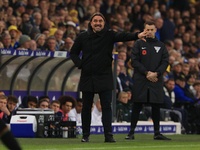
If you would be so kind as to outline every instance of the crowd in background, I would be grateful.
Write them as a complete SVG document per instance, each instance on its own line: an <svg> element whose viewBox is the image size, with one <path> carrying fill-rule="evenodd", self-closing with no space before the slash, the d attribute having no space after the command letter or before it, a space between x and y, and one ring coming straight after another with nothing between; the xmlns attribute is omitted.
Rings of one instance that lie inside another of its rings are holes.
<svg viewBox="0 0 200 150"><path fill-rule="evenodd" d="M53 51L69 51L80 32L87 31L89 20L91 15L96 12L100 12L106 17L106 26L117 32L140 32L144 29L143 24L147 21L155 21L157 31L156 36L160 41L164 42L166 47L169 52L169 66L163 76L165 83L163 89L165 102L161 110L163 113L161 120L166 120L166 112L169 112L171 120L181 122L182 129L186 129L188 133L197 133L200 121L199 103L200 95L200 82L199 78L200 58L200 1L196 0L104 0L16 0L0 0L0 30L1 40L0 47L7 49L32 50ZM125 121L130 122L132 105L131 98L131 93L133 82L132 78L134 74L134 68L132 68L130 59L131 55L131 51L135 41L129 41L124 43L120 42L114 44L113 52L118 52L117 75L117 115L117 121ZM151 119L151 111L148 107L144 107L144 111L141 112L140 119L145 120ZM80 118L80 113L78 109L74 108L74 114Z"/></svg>

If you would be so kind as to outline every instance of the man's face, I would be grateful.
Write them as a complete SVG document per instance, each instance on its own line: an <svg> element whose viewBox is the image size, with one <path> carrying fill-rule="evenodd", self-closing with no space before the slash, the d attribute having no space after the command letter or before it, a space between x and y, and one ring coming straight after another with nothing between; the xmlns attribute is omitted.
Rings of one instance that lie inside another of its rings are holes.
<svg viewBox="0 0 200 150"><path fill-rule="evenodd" d="M29 15L28 14L24 14L22 18L22 22L26 22L30 20Z"/></svg>
<svg viewBox="0 0 200 150"><path fill-rule="evenodd" d="M57 41L61 41L63 36L63 31L59 30L57 30L54 35Z"/></svg>
<svg viewBox="0 0 200 150"><path fill-rule="evenodd" d="M120 59L126 61L127 56L125 52L120 52L118 55L118 59Z"/></svg>
<svg viewBox="0 0 200 150"><path fill-rule="evenodd" d="M41 23L41 16L40 15L36 15L34 19L35 19L35 23L38 27Z"/></svg>
<svg viewBox="0 0 200 150"><path fill-rule="evenodd" d="M67 50L70 50L73 44L73 43L72 39L68 38L66 38L64 45L66 49L67 47Z"/></svg>
<svg viewBox="0 0 200 150"><path fill-rule="evenodd" d="M127 91L126 93L128 94L128 100L131 100L132 95L131 91Z"/></svg>
<svg viewBox="0 0 200 150"><path fill-rule="evenodd" d="M0 99L0 109L4 107L6 107L7 103L7 99Z"/></svg>
<svg viewBox="0 0 200 150"><path fill-rule="evenodd" d="M62 109L64 112L65 113L69 113L72 108L72 102L66 102L65 105L62 105Z"/></svg>
<svg viewBox="0 0 200 150"><path fill-rule="evenodd" d="M173 91L173 90L175 87L175 82L173 81L168 81L166 84L166 86L169 91Z"/></svg>
<svg viewBox="0 0 200 150"><path fill-rule="evenodd" d="M83 106L82 102L77 102L76 109L77 113L81 113L82 112L82 108Z"/></svg>
<svg viewBox="0 0 200 150"><path fill-rule="evenodd" d="M126 104L127 102L128 104L128 96L122 95L120 100L118 100Z"/></svg>
<svg viewBox="0 0 200 150"><path fill-rule="evenodd" d="M12 29L13 30L10 30L9 34L10 34L12 39L15 39L17 35L17 31Z"/></svg>
<svg viewBox="0 0 200 150"><path fill-rule="evenodd" d="M55 49L56 45L56 41L53 39L49 39L48 42L49 51L50 49L51 51Z"/></svg>
<svg viewBox="0 0 200 150"><path fill-rule="evenodd" d="M187 76L189 73L190 68L188 67L182 67L182 71L185 76Z"/></svg>
<svg viewBox="0 0 200 150"><path fill-rule="evenodd" d="M15 108L17 104L17 103L12 102L14 101L8 101L8 103L7 103L9 111L12 112Z"/></svg>
<svg viewBox="0 0 200 150"><path fill-rule="evenodd" d="M176 82L176 84L180 86L182 88L184 88L186 83L187 82L177 79Z"/></svg>
<svg viewBox="0 0 200 150"><path fill-rule="evenodd" d="M11 42L11 37L9 36L5 36L2 40L3 45L6 47L10 46Z"/></svg>
<svg viewBox="0 0 200 150"><path fill-rule="evenodd" d="M44 36L40 36L37 42L38 45L43 46L45 42L45 37Z"/></svg>
<svg viewBox="0 0 200 150"><path fill-rule="evenodd" d="M60 105L56 103L52 103L54 104L51 104L50 108L53 109L55 113L57 113L60 107Z"/></svg>
<svg viewBox="0 0 200 150"><path fill-rule="evenodd" d="M193 86L196 92L200 92L200 84Z"/></svg>
<svg viewBox="0 0 200 150"><path fill-rule="evenodd" d="M103 18L100 16L97 16L93 17L93 18L91 22L91 25L93 29L93 30L95 33L101 31L104 27L105 23Z"/></svg>
<svg viewBox="0 0 200 150"><path fill-rule="evenodd" d="M145 37L150 38L155 38L155 34L157 30L155 26L154 25L150 25L146 24L145 28L147 31L147 36Z"/></svg>
<svg viewBox="0 0 200 150"><path fill-rule="evenodd" d="M45 101L41 103L40 104L39 108L48 109L49 103Z"/></svg>
<svg viewBox="0 0 200 150"><path fill-rule="evenodd" d="M49 10L51 11L55 11L56 7L56 3L52 2L50 2L49 5Z"/></svg>
<svg viewBox="0 0 200 150"><path fill-rule="evenodd" d="M30 47L30 41L26 41L28 42L23 43L21 47L26 48L24 49L29 49Z"/></svg>
<svg viewBox="0 0 200 150"><path fill-rule="evenodd" d="M29 102L28 103L28 108L36 108L36 103L31 101Z"/></svg>
<svg viewBox="0 0 200 150"><path fill-rule="evenodd" d="M45 35L46 39L49 37L49 30L48 32L47 30L42 33Z"/></svg>
<svg viewBox="0 0 200 150"><path fill-rule="evenodd" d="M174 70L176 73L180 73L182 71L182 67L179 63L178 65L174 66Z"/></svg>
<svg viewBox="0 0 200 150"><path fill-rule="evenodd" d="M163 21L160 17L159 19L157 19L155 23L157 28L160 29L163 25Z"/></svg>

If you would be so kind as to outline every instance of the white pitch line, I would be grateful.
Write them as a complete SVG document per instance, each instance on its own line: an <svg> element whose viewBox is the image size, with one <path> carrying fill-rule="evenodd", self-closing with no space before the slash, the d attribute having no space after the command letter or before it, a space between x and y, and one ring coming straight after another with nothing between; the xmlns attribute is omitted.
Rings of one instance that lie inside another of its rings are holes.
<svg viewBox="0 0 200 150"><path fill-rule="evenodd" d="M144 149L149 148L165 148L170 147L170 148L174 147L178 148L176 147L195 147L193 146L198 147L200 147L200 145L173 145L175 146L171 145L165 145L161 146L138 146L124 147L106 147L92 148L72 148L68 149L64 148L64 150L83 150L88 149L86 150L90 149L94 150L103 149L112 149L110 148L114 149L112 148L117 149L123 149L138 148L142 149L146 148ZM60 149L35 149L38 150L62 150Z"/></svg>

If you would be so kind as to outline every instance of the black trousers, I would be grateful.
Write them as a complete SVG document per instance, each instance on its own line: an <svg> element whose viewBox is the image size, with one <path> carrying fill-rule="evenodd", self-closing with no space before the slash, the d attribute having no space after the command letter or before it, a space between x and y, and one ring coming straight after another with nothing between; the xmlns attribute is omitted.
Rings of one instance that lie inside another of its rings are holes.
<svg viewBox="0 0 200 150"><path fill-rule="evenodd" d="M160 104L152 103L151 102L152 110L152 117L154 125L154 133L155 135L160 134L159 127L160 129ZM139 117L139 115L143 105L143 103L134 103L133 106L132 110L131 123L131 128L129 133L132 134L134 134L134 131L136 127Z"/></svg>
<svg viewBox="0 0 200 150"><path fill-rule="evenodd" d="M112 128L111 124L112 120L112 111L111 107L112 97L112 91L105 91L103 92L99 92L100 101L102 109L102 121L104 129L104 135L107 136L112 134ZM82 95L83 105L81 117L82 117L82 122L83 136L89 136L90 134L91 115L91 110L93 102L94 94L96 93L92 92L82 92Z"/></svg>

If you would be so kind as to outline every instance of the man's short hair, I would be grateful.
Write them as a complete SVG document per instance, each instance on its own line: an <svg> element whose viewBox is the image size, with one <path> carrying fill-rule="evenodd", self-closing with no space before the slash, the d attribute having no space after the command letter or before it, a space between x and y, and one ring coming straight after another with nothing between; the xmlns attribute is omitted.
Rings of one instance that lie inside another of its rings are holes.
<svg viewBox="0 0 200 150"><path fill-rule="evenodd" d="M25 14L29 15L27 12L25 12L21 14L21 19Z"/></svg>
<svg viewBox="0 0 200 150"><path fill-rule="evenodd" d="M106 21L106 20L103 14L99 12L95 13L90 17L90 23L94 17L97 16L101 16L103 19L105 23Z"/></svg>
<svg viewBox="0 0 200 150"><path fill-rule="evenodd" d="M58 100L54 100L51 102L51 106L53 103L59 104L60 106L60 102Z"/></svg>
<svg viewBox="0 0 200 150"><path fill-rule="evenodd" d="M151 21L148 21L144 23L144 27L147 25L154 25L155 27L155 22Z"/></svg>
<svg viewBox="0 0 200 150"><path fill-rule="evenodd" d="M82 99L80 98L79 97L76 101L78 102L76 103L81 102L82 104Z"/></svg>
<svg viewBox="0 0 200 150"><path fill-rule="evenodd" d="M190 67L188 63L184 63L183 62L182 67L186 67L189 68Z"/></svg>
<svg viewBox="0 0 200 150"><path fill-rule="evenodd" d="M6 99L7 101L8 97L4 95L0 95L0 99Z"/></svg>
<svg viewBox="0 0 200 150"><path fill-rule="evenodd" d="M164 83L168 83L170 81L174 81L174 82L176 81L172 78L170 78Z"/></svg>
<svg viewBox="0 0 200 150"><path fill-rule="evenodd" d="M7 101L11 101L15 103L18 103L18 98L16 96L10 95L9 94L8 99Z"/></svg>
<svg viewBox="0 0 200 150"><path fill-rule="evenodd" d="M1 36L1 41L6 37L8 36L11 37L9 33L3 33Z"/></svg>
<svg viewBox="0 0 200 150"><path fill-rule="evenodd" d="M47 98L50 99L49 96L43 95L45 96L41 96L40 95L39 100Z"/></svg>
<svg viewBox="0 0 200 150"><path fill-rule="evenodd" d="M41 103L43 102L47 102L49 105L49 103L46 99L43 99L39 100L37 105L39 109Z"/></svg>
<svg viewBox="0 0 200 150"><path fill-rule="evenodd" d="M6 94L2 91L0 91L0 95L4 95Z"/></svg>
<svg viewBox="0 0 200 150"><path fill-rule="evenodd" d="M28 103L29 102L33 102L37 104L37 100L38 101L36 97L34 96L29 96L27 102Z"/></svg>
<svg viewBox="0 0 200 150"><path fill-rule="evenodd" d="M64 95L60 97L59 96L58 100L60 103L60 107L61 109L63 104L64 106L66 103L67 102L71 102L72 103L72 107L73 109L76 105L76 101L75 98L71 97L73 96L66 95Z"/></svg>

